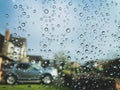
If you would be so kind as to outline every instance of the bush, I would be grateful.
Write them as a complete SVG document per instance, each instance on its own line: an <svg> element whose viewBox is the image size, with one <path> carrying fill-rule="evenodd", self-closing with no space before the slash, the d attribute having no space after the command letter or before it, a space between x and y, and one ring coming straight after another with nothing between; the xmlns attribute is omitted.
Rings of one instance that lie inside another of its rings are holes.
<svg viewBox="0 0 120 90"><path fill-rule="evenodd" d="M120 71L119 73L120 69L120 59L114 59L116 60L112 60L107 63L104 65L104 69L103 74L108 77L116 78L120 78Z"/></svg>
<svg viewBox="0 0 120 90"><path fill-rule="evenodd" d="M94 78L88 77L90 78L86 77L82 77L76 82L75 82L73 86L75 86L74 89L77 90L115 90L115 81L112 79L96 78Z"/></svg>

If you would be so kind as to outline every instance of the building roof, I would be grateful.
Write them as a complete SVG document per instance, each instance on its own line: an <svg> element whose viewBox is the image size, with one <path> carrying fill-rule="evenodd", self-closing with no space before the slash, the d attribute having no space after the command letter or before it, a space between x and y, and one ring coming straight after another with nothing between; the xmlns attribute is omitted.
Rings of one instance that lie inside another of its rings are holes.
<svg viewBox="0 0 120 90"><path fill-rule="evenodd" d="M27 55L27 56L31 62L31 60L39 61L43 61L42 57L37 55Z"/></svg>
<svg viewBox="0 0 120 90"><path fill-rule="evenodd" d="M9 41L14 44L14 45L18 47L22 47L24 42L25 43L26 43L26 39L24 38L19 37L21 38L18 37L10 37L10 40Z"/></svg>
<svg viewBox="0 0 120 90"><path fill-rule="evenodd" d="M9 41L14 44L14 45L18 47L22 47L24 42L25 44L26 42L26 38L20 37L14 37L10 36L10 40ZM0 35L0 52L1 52L4 40L4 37L6 37L1 34Z"/></svg>

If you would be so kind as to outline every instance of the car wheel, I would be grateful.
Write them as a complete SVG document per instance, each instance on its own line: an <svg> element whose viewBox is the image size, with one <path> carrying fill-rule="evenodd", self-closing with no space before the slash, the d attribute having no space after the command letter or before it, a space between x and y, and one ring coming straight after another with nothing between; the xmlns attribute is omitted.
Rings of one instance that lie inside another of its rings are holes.
<svg viewBox="0 0 120 90"><path fill-rule="evenodd" d="M14 76L8 76L6 79L6 83L12 85L16 83L16 77Z"/></svg>
<svg viewBox="0 0 120 90"><path fill-rule="evenodd" d="M53 79L51 75L47 74L43 76L42 81L44 84L51 84L52 83L52 79Z"/></svg>

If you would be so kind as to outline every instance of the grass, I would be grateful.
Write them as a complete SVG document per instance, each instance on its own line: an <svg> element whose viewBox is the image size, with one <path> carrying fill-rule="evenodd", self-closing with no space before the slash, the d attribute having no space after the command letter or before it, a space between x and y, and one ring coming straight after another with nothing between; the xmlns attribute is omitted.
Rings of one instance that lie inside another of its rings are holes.
<svg viewBox="0 0 120 90"><path fill-rule="evenodd" d="M70 88L66 87L59 86L53 85L45 85L39 84L41 85L35 84L22 84L18 85L0 85L0 90L72 90Z"/></svg>

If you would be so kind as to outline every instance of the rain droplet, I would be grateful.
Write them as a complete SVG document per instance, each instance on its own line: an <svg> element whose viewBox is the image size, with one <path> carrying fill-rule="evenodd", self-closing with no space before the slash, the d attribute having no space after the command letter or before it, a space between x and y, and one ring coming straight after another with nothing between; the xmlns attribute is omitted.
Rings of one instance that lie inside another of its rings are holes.
<svg viewBox="0 0 120 90"><path fill-rule="evenodd" d="M84 46L87 48L90 46L87 44Z"/></svg>
<svg viewBox="0 0 120 90"><path fill-rule="evenodd" d="M106 34L105 33L105 31L102 31L102 35Z"/></svg>
<svg viewBox="0 0 120 90"><path fill-rule="evenodd" d="M93 0L88 0L91 2L93 2Z"/></svg>
<svg viewBox="0 0 120 90"><path fill-rule="evenodd" d="M120 29L120 25L119 24L118 29Z"/></svg>
<svg viewBox="0 0 120 90"><path fill-rule="evenodd" d="M45 44L43 44L43 47L46 48L48 46Z"/></svg>
<svg viewBox="0 0 120 90"><path fill-rule="evenodd" d="M72 2L69 2L68 5L71 6L72 6Z"/></svg>
<svg viewBox="0 0 120 90"><path fill-rule="evenodd" d="M43 18L40 18L40 21L43 21Z"/></svg>
<svg viewBox="0 0 120 90"><path fill-rule="evenodd" d="M5 17L8 18L9 16L9 14L5 14Z"/></svg>
<svg viewBox="0 0 120 90"><path fill-rule="evenodd" d="M78 11L77 10L77 8L74 8L74 12Z"/></svg>
<svg viewBox="0 0 120 90"><path fill-rule="evenodd" d="M14 50L14 47L11 47L11 50Z"/></svg>
<svg viewBox="0 0 120 90"><path fill-rule="evenodd" d="M68 33L72 32L71 31L70 28L67 28L66 31Z"/></svg>
<svg viewBox="0 0 120 90"><path fill-rule="evenodd" d="M80 38L83 38L83 34L80 34Z"/></svg>
<svg viewBox="0 0 120 90"><path fill-rule="evenodd" d="M36 13L36 9L35 10L34 8L33 13Z"/></svg>
<svg viewBox="0 0 120 90"><path fill-rule="evenodd" d="M17 9L19 7L16 5L14 5L14 9Z"/></svg>
<svg viewBox="0 0 120 90"><path fill-rule="evenodd" d="M21 26L18 26L18 30L21 30Z"/></svg>
<svg viewBox="0 0 120 90"><path fill-rule="evenodd" d="M24 27L25 27L25 23L21 23L21 26Z"/></svg>
<svg viewBox="0 0 120 90"><path fill-rule="evenodd" d="M25 16L28 18L30 18L30 15Z"/></svg>
<svg viewBox="0 0 120 90"><path fill-rule="evenodd" d="M86 49L85 52L88 53L88 49Z"/></svg>
<svg viewBox="0 0 120 90"><path fill-rule="evenodd" d="M82 12L78 14L80 15L78 16L83 17L83 13Z"/></svg>
<svg viewBox="0 0 120 90"><path fill-rule="evenodd" d="M20 3L19 8L22 8L22 5Z"/></svg>
<svg viewBox="0 0 120 90"><path fill-rule="evenodd" d="M53 50L49 49L48 52L51 52Z"/></svg>
<svg viewBox="0 0 120 90"><path fill-rule="evenodd" d="M49 12L48 8L47 10L46 8L44 11L45 14L48 14Z"/></svg>
<svg viewBox="0 0 120 90"><path fill-rule="evenodd" d="M59 8L60 12L62 9L60 6Z"/></svg>
<svg viewBox="0 0 120 90"><path fill-rule="evenodd" d="M80 51L77 51L77 54L80 54Z"/></svg>
<svg viewBox="0 0 120 90"><path fill-rule="evenodd" d="M26 15L26 12L22 12L22 15Z"/></svg>
<svg viewBox="0 0 120 90"><path fill-rule="evenodd" d="M13 52L13 55L17 55L17 52Z"/></svg>
<svg viewBox="0 0 120 90"><path fill-rule="evenodd" d="M45 27L44 30L47 31L48 31L48 27Z"/></svg>
<svg viewBox="0 0 120 90"><path fill-rule="evenodd" d="M70 60L71 58L71 56L66 57Z"/></svg>
<svg viewBox="0 0 120 90"><path fill-rule="evenodd" d="M96 16L98 13L97 9L95 12Z"/></svg>
<svg viewBox="0 0 120 90"><path fill-rule="evenodd" d="M57 24L58 29L60 26L60 24Z"/></svg>
<svg viewBox="0 0 120 90"><path fill-rule="evenodd" d="M30 36L30 34L26 34L29 36Z"/></svg>
<svg viewBox="0 0 120 90"><path fill-rule="evenodd" d="M110 16L110 14L108 13L106 13L106 16Z"/></svg>

